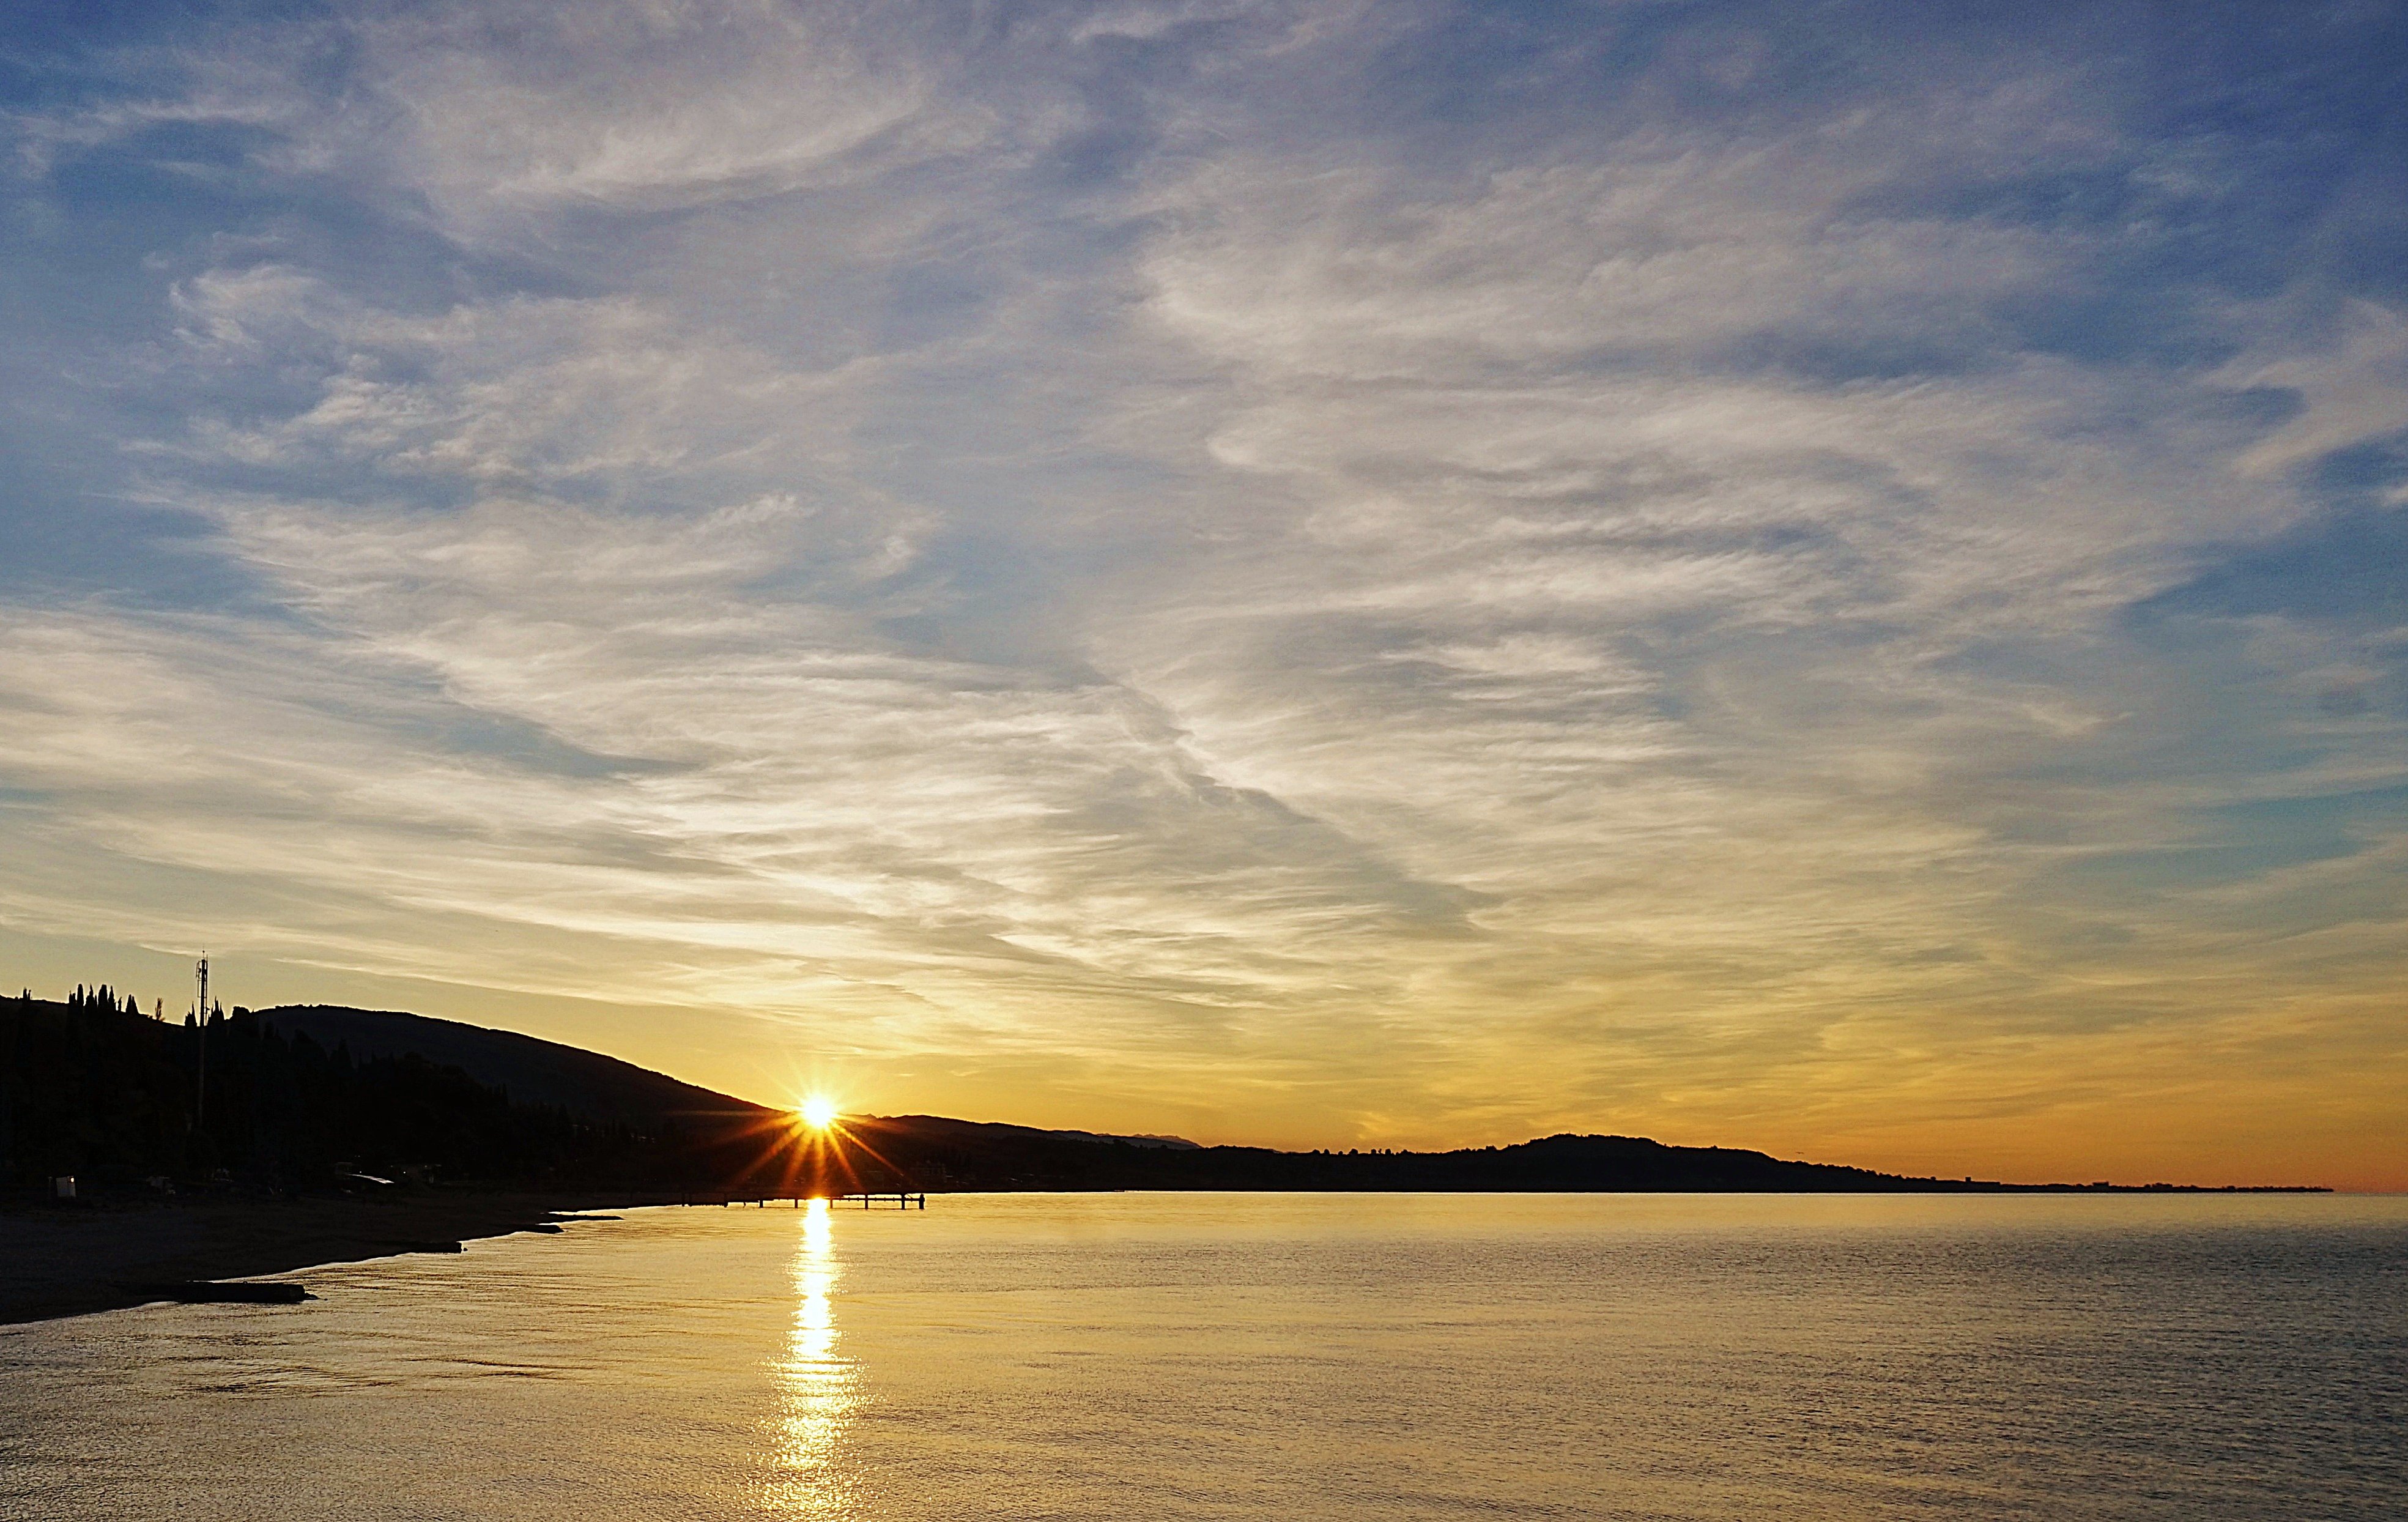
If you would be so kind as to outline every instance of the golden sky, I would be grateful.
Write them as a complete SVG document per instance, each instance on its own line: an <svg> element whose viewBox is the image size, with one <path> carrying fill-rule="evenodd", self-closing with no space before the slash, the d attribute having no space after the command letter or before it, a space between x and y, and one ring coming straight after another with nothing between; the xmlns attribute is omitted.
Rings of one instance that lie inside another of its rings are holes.
<svg viewBox="0 0 2408 1522"><path fill-rule="evenodd" d="M103 979L180 1010L191 955L208 947L227 1002L346 1001L511 1026L767 1101L825 1085L852 1107L1292 1145L1444 1146L1602 1130L1942 1175L2407 1186L2408 330L2395 14L2335 6L2168 31L2153 7L2108 5L2007 32L1920 7L1102 5L985 11L739 4L429 7L271 25L201 11L31 39L6 73L7 324L0 407L0 972L42 993Z"/></svg>

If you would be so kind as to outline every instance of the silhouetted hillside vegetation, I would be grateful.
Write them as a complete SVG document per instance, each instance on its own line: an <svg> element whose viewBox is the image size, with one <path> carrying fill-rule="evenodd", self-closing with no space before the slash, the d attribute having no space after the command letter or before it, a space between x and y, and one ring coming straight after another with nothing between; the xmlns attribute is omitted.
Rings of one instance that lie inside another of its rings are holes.
<svg viewBox="0 0 2408 1522"><path fill-rule="evenodd" d="M846 1124L862 1149L888 1160L895 1172L944 1186L989 1189L1213 1189L1316 1191L1567 1192L1657 1191L1873 1192L1955 1190L2000 1185L1904 1178L1857 1169L1778 1160L1757 1152L1668 1146L1638 1137L1560 1135L1513 1145L1442 1152L1293 1152L1238 1146L1158 1150L1113 1139L1082 1142L1063 1133L924 1116L854 1118Z"/></svg>
<svg viewBox="0 0 2408 1522"><path fill-rule="evenodd" d="M205 1026L151 1021L103 993L66 1000L0 999L0 1174L20 1185L60 1172L122 1186L157 1175L191 1184L224 1172L232 1182L284 1190L329 1185L341 1174L525 1182L682 1184L724 1166L712 1148L764 1111L599 1055L497 1032L480 1032L507 1053L519 1043L550 1048L557 1063L522 1062L534 1103L451 1062L389 1041L357 1052L340 1033L329 1043L311 1034L308 1011L288 1029L269 1012L214 1012Z"/></svg>
<svg viewBox="0 0 2408 1522"><path fill-rule="evenodd" d="M20 1185L64 1171L130 1185L150 1174L201 1181L222 1170L233 1182L285 1191L334 1185L343 1174L624 1189L637 1195L753 1197L868 1190L1160 1190L1961 1192L2033 1186L1904 1177L1730 1149L1674 1147L1634 1137L1560 1135L1513 1145L1442 1152L1291 1152L1050 1130L930 1116L851 1117L824 1140L783 1114L580 1048L408 1013L310 1006L213 1015L205 1027L148 1020L105 987L65 1000L0 999L0 1176Z"/></svg>
<svg viewBox="0 0 2408 1522"><path fill-rule="evenodd" d="M525 1035L403 1012L311 1005L278 1007L258 1011L258 1018L288 1035L307 1035L324 1047L347 1046L355 1061L413 1055L439 1066L459 1069L480 1084L504 1090L514 1102L558 1108L587 1121L656 1129L665 1117L752 1111L757 1107L608 1055Z"/></svg>

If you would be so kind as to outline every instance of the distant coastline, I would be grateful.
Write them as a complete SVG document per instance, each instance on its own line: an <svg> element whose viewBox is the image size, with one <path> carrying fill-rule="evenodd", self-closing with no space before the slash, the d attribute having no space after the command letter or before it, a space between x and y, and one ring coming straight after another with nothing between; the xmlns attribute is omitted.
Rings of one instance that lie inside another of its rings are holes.
<svg viewBox="0 0 2408 1522"><path fill-rule="evenodd" d="M1507 1145L1425 1152L1386 1149L1288 1151L912 1115L851 1115L824 1133L798 1126L794 1116L564 1043L409 1013L316 1005L213 1012L206 1023L145 1019L103 985L67 1001L0 999L0 1180L21 1192L71 1175L87 1193L200 1186L270 1197L356 1192L365 1178L660 1196L791 1197L863 1189L967 1190L1203 1189L1326 1191L2219 1192L2218 1186L1948 1179L1780 1158L1744 1148L1670 1146L1639 1136L1564 1133ZM2232 1186L2228 1192L2301 1192L2301 1187Z"/></svg>

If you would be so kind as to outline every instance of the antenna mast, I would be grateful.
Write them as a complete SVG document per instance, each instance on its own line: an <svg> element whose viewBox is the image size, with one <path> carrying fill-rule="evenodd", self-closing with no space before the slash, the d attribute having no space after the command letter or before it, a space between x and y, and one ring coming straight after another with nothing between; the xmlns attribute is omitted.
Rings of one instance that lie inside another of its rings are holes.
<svg viewBox="0 0 2408 1522"><path fill-rule="evenodd" d="M205 1116L206 1079L206 1039L209 1012L208 998L209 970L208 956L205 952L197 962L195 972L197 994L196 1015L196 1086L194 1120L195 1129L200 1127Z"/></svg>

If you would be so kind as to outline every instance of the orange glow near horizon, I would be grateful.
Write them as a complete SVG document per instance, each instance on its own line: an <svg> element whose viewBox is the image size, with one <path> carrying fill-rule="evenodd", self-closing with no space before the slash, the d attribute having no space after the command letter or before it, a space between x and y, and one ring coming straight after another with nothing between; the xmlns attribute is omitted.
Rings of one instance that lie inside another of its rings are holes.
<svg viewBox="0 0 2408 1522"><path fill-rule="evenodd" d="M825 1131L835 1125L840 1113L836 1102L824 1095L814 1094L805 1098L795 1112L803 1123L814 1129Z"/></svg>

